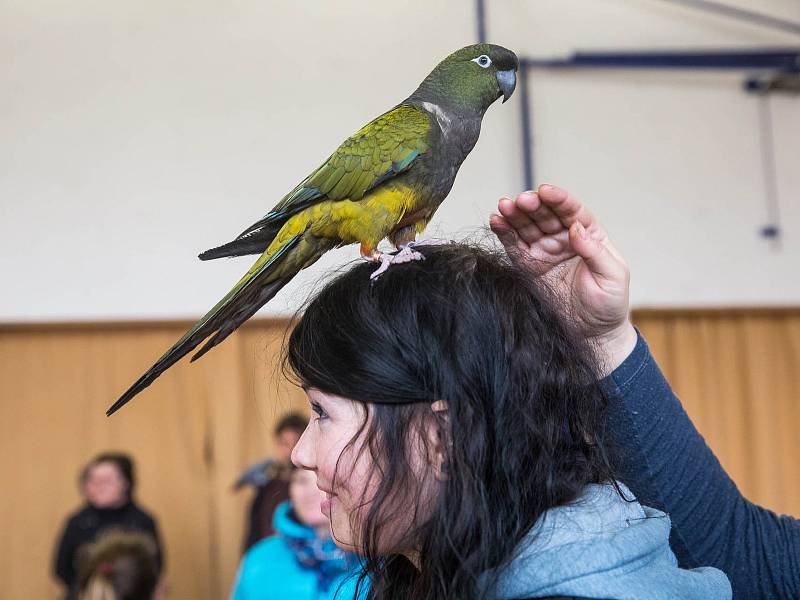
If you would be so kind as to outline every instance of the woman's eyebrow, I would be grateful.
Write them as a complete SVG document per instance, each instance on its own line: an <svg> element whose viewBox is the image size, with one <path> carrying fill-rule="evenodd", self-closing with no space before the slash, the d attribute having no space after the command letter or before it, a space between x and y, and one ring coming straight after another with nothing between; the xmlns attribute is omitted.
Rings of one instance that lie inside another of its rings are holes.
<svg viewBox="0 0 800 600"><path fill-rule="evenodd" d="M311 385L306 383L305 383L301 385L302 390L303 389L307 396L308 401L313 404L321 404L322 398L318 394L319 390Z"/></svg>

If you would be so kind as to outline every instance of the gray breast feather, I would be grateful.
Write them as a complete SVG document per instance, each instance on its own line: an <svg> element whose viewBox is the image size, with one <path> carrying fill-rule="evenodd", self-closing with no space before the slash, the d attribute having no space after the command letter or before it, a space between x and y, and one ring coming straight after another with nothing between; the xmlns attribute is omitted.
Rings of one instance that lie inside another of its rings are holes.
<svg viewBox="0 0 800 600"><path fill-rule="evenodd" d="M481 115L461 115L447 110L435 103L424 101L419 104L425 110L434 117L442 134L443 152L460 165L475 145L479 137L481 121Z"/></svg>

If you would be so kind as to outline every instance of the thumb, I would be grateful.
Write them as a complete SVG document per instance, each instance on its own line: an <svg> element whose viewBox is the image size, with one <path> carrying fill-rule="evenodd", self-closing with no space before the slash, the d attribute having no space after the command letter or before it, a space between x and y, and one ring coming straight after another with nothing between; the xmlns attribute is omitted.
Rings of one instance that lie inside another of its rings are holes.
<svg viewBox="0 0 800 600"><path fill-rule="evenodd" d="M628 278L628 269L626 264L618 259L610 250L607 243L603 243L591 237L590 232L577 220L571 226L569 230L569 238L570 244L574 250L582 259L596 280L602 280L625 284Z"/></svg>

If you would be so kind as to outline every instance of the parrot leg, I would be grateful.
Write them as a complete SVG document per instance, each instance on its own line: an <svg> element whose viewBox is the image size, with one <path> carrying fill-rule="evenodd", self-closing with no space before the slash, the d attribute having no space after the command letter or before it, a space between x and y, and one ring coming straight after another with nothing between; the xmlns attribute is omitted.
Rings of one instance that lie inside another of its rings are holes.
<svg viewBox="0 0 800 600"><path fill-rule="evenodd" d="M367 258L380 263L380 267L370 275L370 279L374 281L389 269L392 264L401 264L419 260L425 260L424 255L413 249L414 242L410 242L404 246L399 251L392 253L386 253L375 251Z"/></svg>
<svg viewBox="0 0 800 600"><path fill-rule="evenodd" d="M415 241L416 237L416 224L412 223L397 230L388 236L390 241L397 249L401 249L406 246Z"/></svg>

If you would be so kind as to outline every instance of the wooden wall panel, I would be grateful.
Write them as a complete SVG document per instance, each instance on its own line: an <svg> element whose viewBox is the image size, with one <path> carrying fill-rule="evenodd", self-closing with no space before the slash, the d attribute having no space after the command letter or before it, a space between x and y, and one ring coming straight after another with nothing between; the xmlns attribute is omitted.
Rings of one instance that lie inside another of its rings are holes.
<svg viewBox="0 0 800 600"><path fill-rule="evenodd" d="M140 502L158 516L166 544L168 582L173 600L208 600L226 597L236 571L249 494L233 494L229 486L242 468L272 451L272 428L279 415L293 408L307 413L304 394L281 378L279 362L286 321L264 320L250 323L197 363L180 362L114 417L105 418L105 408L184 331L188 323L172 323L0 326L0 525L4 540L0 548L0 597L11 600L58 599L58 589L50 573L53 546L66 515L80 504L75 481L79 468L97 452L111 448L130 452L137 460ZM800 401L800 309L716 311L640 311L633 316L697 426L747 496L780 512L800 515L800 481L794 476L800 457Z"/></svg>

